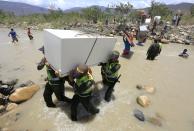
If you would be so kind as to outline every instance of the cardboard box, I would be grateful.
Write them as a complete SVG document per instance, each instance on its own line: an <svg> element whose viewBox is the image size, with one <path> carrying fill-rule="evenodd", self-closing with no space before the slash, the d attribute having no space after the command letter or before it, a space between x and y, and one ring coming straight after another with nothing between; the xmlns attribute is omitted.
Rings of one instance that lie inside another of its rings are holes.
<svg viewBox="0 0 194 131"><path fill-rule="evenodd" d="M116 38L110 37L101 36L97 36L78 31L72 30L63 30L49 29L45 29L44 32L44 38L45 56L48 62L53 68L55 70L59 71L61 76L63 76L67 75L69 71L76 67L79 64L86 64L90 66L96 65L100 62L102 62L106 61L108 57L111 53L116 43Z"/></svg>

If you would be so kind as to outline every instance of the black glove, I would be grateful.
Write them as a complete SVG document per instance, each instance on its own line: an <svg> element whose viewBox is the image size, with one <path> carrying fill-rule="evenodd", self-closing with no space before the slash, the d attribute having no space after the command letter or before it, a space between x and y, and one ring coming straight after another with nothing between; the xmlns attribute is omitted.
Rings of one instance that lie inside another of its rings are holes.
<svg viewBox="0 0 194 131"><path fill-rule="evenodd" d="M38 63L37 68L37 70L42 70L44 68L46 60L45 62L45 58L44 58Z"/></svg>

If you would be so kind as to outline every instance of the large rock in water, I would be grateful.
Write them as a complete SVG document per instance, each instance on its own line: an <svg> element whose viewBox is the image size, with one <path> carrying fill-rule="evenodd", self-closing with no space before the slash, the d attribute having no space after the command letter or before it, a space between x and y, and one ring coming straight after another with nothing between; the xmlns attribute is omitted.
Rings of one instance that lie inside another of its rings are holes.
<svg viewBox="0 0 194 131"><path fill-rule="evenodd" d="M141 121L145 121L145 118L143 112L137 109L134 110L134 115L137 119Z"/></svg>
<svg viewBox="0 0 194 131"><path fill-rule="evenodd" d="M6 111L10 111L16 108L18 105L14 103L9 103L6 108Z"/></svg>
<svg viewBox="0 0 194 131"><path fill-rule="evenodd" d="M17 84L18 80L19 79L14 79L12 80L4 80L1 82L5 85L9 85L9 86Z"/></svg>
<svg viewBox="0 0 194 131"><path fill-rule="evenodd" d="M143 107L145 107L149 106L151 102L149 98L146 96L140 96L138 97L137 98L137 103Z"/></svg>
<svg viewBox="0 0 194 131"><path fill-rule="evenodd" d="M162 38L164 39L161 39L161 43L165 44L169 44L170 41L166 39Z"/></svg>
<svg viewBox="0 0 194 131"><path fill-rule="evenodd" d="M155 91L155 90L154 86L148 85L146 85L143 87L146 92L150 93L154 93Z"/></svg>
<svg viewBox="0 0 194 131"><path fill-rule="evenodd" d="M137 84L139 85L136 85L136 88L140 90L142 90L142 89L146 91L147 93L151 93L151 94L155 92L155 90L154 86L150 85L143 85L145 86L141 85Z"/></svg>
<svg viewBox="0 0 194 131"><path fill-rule="evenodd" d="M15 92L10 95L9 98L10 101L13 102L17 103L25 101L31 98L40 88L38 85L34 84L34 85L29 86L16 89Z"/></svg>
<svg viewBox="0 0 194 131"><path fill-rule="evenodd" d="M177 39L177 41L176 42L180 44L184 44L184 43L181 39Z"/></svg>
<svg viewBox="0 0 194 131"><path fill-rule="evenodd" d="M184 42L186 45L190 45L191 43L191 41L186 39L185 38Z"/></svg>
<svg viewBox="0 0 194 131"><path fill-rule="evenodd" d="M137 86L136 84L136 88L140 90L143 89L143 85L138 84Z"/></svg>
<svg viewBox="0 0 194 131"><path fill-rule="evenodd" d="M30 81L26 81L26 82L19 85L19 87L23 87L30 86L35 84L33 81L29 80Z"/></svg>
<svg viewBox="0 0 194 131"><path fill-rule="evenodd" d="M0 105L0 113L4 112L6 108L4 107L6 106Z"/></svg>
<svg viewBox="0 0 194 131"><path fill-rule="evenodd" d="M147 121L154 125L158 126L162 126L162 123L160 119L156 117L149 117L148 116Z"/></svg>

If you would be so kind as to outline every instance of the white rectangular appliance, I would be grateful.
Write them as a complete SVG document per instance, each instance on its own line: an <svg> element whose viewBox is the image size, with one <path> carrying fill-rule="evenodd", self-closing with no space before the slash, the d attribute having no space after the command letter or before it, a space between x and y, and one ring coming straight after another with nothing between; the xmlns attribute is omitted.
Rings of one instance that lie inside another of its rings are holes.
<svg viewBox="0 0 194 131"><path fill-rule="evenodd" d="M105 62L112 51L113 50L116 43L116 38L89 34L83 32L72 30L66 30L48 29L44 29L44 40L45 56L48 62L52 67L55 70L59 71L60 75L63 76L67 75L69 71L76 67L79 64L86 64L90 66L96 65L100 62Z"/></svg>

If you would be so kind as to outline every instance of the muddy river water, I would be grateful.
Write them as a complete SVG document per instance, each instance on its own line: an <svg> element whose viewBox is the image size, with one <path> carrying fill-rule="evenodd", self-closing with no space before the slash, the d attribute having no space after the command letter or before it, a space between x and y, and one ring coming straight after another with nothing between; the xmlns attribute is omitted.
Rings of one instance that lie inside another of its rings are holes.
<svg viewBox="0 0 194 131"><path fill-rule="evenodd" d="M104 92L101 83L100 67L92 67L94 76L96 82L99 82L98 86L99 92L95 94L95 98L94 101L98 106L100 113L92 117L80 106L79 113L82 120L78 122L72 122L69 117L70 115L70 105L56 101L58 108L52 109L46 107L42 96L45 82L46 70L38 71L37 72L36 65L40 60L42 56L41 52L36 49L40 48L43 43L43 31L32 31L35 39L31 42L28 38L25 30L21 29L16 29L19 36L19 42L16 46L11 43L11 39L7 35L10 29L4 28L0 28L0 79L9 79L18 78L20 83L31 80L43 87L28 101L19 105L19 107L12 111L0 116L0 127L11 131L92 131L194 131L194 68L194 46L190 45L171 44L163 45L162 51L155 61L146 61L146 52L150 42L149 40L144 47L137 46L132 48L133 54L130 59L120 57L120 62L122 66L120 72L122 76L119 84L116 85L113 99L109 104L102 99ZM144 112L146 118L158 114L161 116L161 120L162 126L154 125L146 121L142 123L133 116L133 109L138 109ZM150 98L151 104L146 108L142 108L135 102L138 95L146 95ZM149 85L153 85L156 89L155 93L151 94L136 89L136 84ZM184 59L177 56L184 48L187 48L190 55L188 59ZM121 52L123 48L122 38L118 36L118 40L115 49ZM73 94L71 88L67 85L65 94L71 98Z"/></svg>

